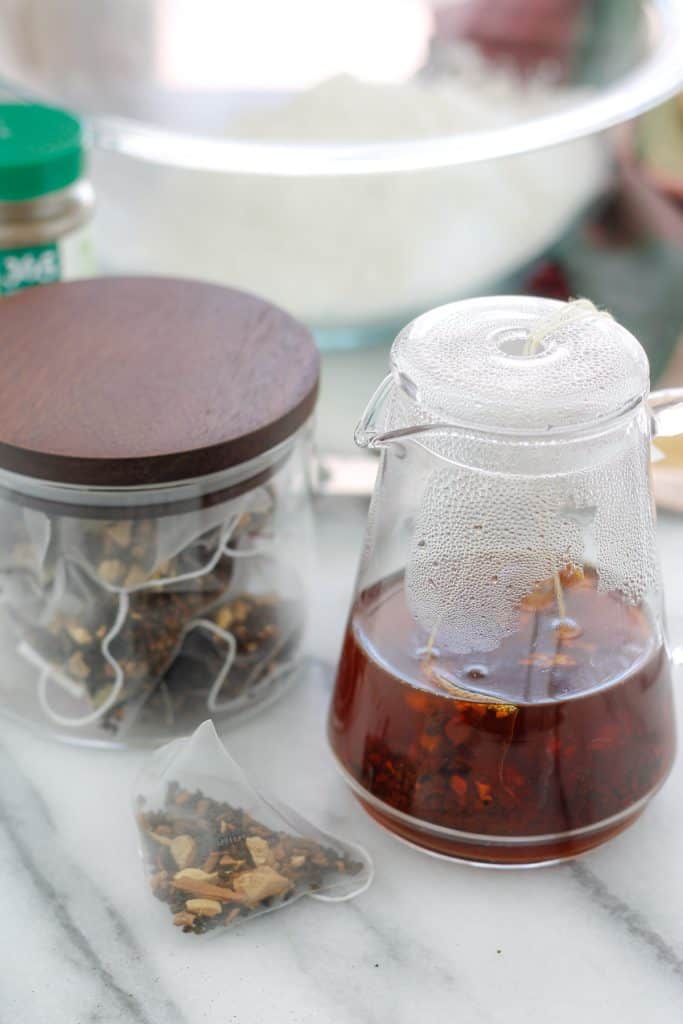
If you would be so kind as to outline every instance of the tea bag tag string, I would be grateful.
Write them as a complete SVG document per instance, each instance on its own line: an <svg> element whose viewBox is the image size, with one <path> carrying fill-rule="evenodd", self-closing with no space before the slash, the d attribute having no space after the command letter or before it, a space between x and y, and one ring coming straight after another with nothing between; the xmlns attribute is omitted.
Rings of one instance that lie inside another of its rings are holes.
<svg viewBox="0 0 683 1024"><path fill-rule="evenodd" d="M41 669L38 681L38 699L44 713L56 724L72 728L83 728L96 722L116 704L124 684L124 673L122 667L110 652L109 647L124 625L129 610L129 601L127 593L120 593L117 614L113 625L101 643L102 655L114 671L114 679L110 693L104 702L91 712L79 717L66 716L54 710L48 701L48 686L51 682L59 685L73 696L82 698L84 692L76 690L79 685L47 663L25 642L19 645L18 651L28 662Z"/></svg>
<svg viewBox="0 0 683 1024"><path fill-rule="evenodd" d="M523 355L529 357L533 356L546 339L561 327L565 327L586 318L602 318L613 319L609 312L598 309L590 299L581 298L572 300L556 313L540 319L531 329L525 342Z"/></svg>
<svg viewBox="0 0 683 1024"><path fill-rule="evenodd" d="M235 660L237 649L237 644L233 634L221 628L210 619L194 619L184 631L184 636L192 629L199 628L217 636L227 644L227 652L225 660L211 686L207 699L207 707L210 713L221 712L227 705L218 702L218 697Z"/></svg>
<svg viewBox="0 0 683 1024"><path fill-rule="evenodd" d="M222 639L226 644L227 648L226 657L218 673L211 684L206 702L208 711L212 714L221 712L234 706L234 698L230 697L227 701L219 702L218 698L223 687L228 678L237 657L237 642L233 634L223 629L210 619L201 618L191 621L183 632L183 638L194 629L202 629ZM266 674L269 686L276 679L289 672L296 662L295 658L283 662L270 672ZM288 638L284 637L271 656L273 656L286 645ZM248 690L253 680L253 670L245 684Z"/></svg>
<svg viewBox="0 0 683 1024"><path fill-rule="evenodd" d="M232 551L227 548L239 521L239 516L235 513L222 529L217 546L209 560L198 569L174 576L148 579L131 587L120 586L107 582L97 573L93 572L87 564L78 563L92 580L105 590L113 594L131 594L146 590L161 588L168 585L172 585L197 579L209 574L215 569L222 557L228 554L232 555Z"/></svg>
<svg viewBox="0 0 683 1024"><path fill-rule="evenodd" d="M545 340L561 327L565 327L584 319L605 318L609 320L614 319L609 312L598 309L591 300L583 298L571 301L557 312L538 321L529 333L524 349L524 356L532 357ZM561 579L558 571L553 571L553 583L558 611L560 620L564 621L567 617L567 611Z"/></svg>

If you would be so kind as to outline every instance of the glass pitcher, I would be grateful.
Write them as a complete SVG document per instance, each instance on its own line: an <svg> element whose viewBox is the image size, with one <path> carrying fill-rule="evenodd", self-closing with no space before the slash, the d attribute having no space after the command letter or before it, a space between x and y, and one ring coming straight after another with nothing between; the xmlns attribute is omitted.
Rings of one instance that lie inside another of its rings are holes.
<svg viewBox="0 0 683 1024"><path fill-rule="evenodd" d="M356 432L359 445L382 450L364 548L330 714L329 737L341 771L367 811L394 834L433 853L478 864L524 866L559 861L595 847L633 823L667 776L675 754L672 689L655 540L655 514L649 486L650 441L659 426L679 426L683 390L648 395L649 369L644 350L629 332L585 301L566 303L519 297L497 297L463 301L428 312L403 329L392 346L391 372L375 394Z"/></svg>

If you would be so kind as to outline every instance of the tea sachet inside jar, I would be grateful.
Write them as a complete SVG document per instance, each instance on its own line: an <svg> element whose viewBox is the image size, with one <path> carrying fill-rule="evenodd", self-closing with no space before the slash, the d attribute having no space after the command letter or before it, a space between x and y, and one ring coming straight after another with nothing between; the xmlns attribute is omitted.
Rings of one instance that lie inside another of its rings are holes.
<svg viewBox="0 0 683 1024"><path fill-rule="evenodd" d="M137 781L135 792L135 815L140 834L142 856L152 895L167 905L173 924L186 932L200 934L239 924L253 917L279 909L305 895L328 901L344 901L362 893L372 881L373 869L369 855L357 845L321 831L286 804L256 790L222 744L211 721L205 721L190 737L171 742L153 754Z"/></svg>
<svg viewBox="0 0 683 1024"><path fill-rule="evenodd" d="M294 568L289 566L286 594L273 592L282 568L269 528L274 496L264 487L233 502L227 522L225 508L153 519L107 521L73 518L54 521L38 511L17 509L14 542L8 545L0 574L3 581L3 599L16 630L20 656L40 671L39 694L44 710L53 721L69 726L99 722L103 728L124 734L139 715L172 717L175 728L205 712L234 711L239 698L254 699L257 683L269 688L290 667L301 638L303 597Z"/></svg>

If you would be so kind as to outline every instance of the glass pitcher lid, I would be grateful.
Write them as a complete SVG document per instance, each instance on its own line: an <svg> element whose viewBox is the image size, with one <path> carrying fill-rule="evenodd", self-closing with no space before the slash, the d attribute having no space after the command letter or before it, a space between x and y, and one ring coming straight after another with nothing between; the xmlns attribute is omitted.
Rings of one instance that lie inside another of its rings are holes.
<svg viewBox="0 0 683 1024"><path fill-rule="evenodd" d="M649 388L649 367L646 355L636 338L609 316L583 300L569 304L554 300L515 296L500 296L467 300L443 306L423 314L403 329L392 346L392 370L403 392L430 422L443 422L476 430L527 433L569 430L612 418L640 401Z"/></svg>

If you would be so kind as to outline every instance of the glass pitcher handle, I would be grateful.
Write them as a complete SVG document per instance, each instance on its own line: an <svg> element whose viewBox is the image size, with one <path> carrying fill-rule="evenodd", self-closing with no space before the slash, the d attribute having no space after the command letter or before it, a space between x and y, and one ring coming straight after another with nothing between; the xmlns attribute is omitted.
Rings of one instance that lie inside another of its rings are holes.
<svg viewBox="0 0 683 1024"><path fill-rule="evenodd" d="M670 388L651 392L648 402L651 418L651 451L653 482L656 502L659 507L677 512L683 512L683 388ZM680 438L680 440L666 441L670 438Z"/></svg>
<svg viewBox="0 0 683 1024"><path fill-rule="evenodd" d="M683 437L683 388L668 388L651 393L648 402L652 417L653 459L652 473L657 504L662 508L678 512L683 511L683 440L680 444L680 450L669 450L669 446L657 440L679 436ZM673 642L671 653L674 664L683 666L683 644Z"/></svg>
<svg viewBox="0 0 683 1024"><path fill-rule="evenodd" d="M647 402L652 414L653 428L653 437L670 437L683 434L683 388L668 388L651 392Z"/></svg>

